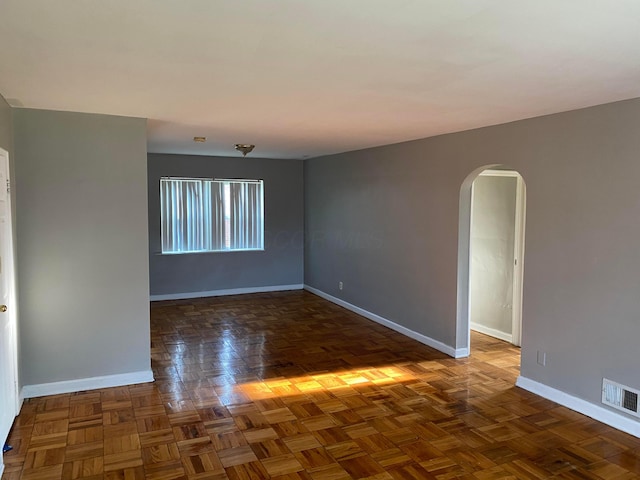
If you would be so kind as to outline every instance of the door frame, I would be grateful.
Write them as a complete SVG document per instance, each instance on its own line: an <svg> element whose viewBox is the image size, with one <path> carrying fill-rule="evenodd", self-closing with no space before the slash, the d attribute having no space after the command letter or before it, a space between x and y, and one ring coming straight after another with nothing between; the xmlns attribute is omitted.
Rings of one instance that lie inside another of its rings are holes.
<svg viewBox="0 0 640 480"><path fill-rule="evenodd" d="M485 172L489 175L509 176L517 178L516 191L514 250L514 275L512 319L512 344L521 346L522 336L522 318L524 261L526 206L526 185L521 174L517 170L507 166L495 164L478 168L469 174L463 182L460 191L459 208L457 302L456 329L456 358L467 357L470 353L470 319L471 315L470 306L471 223L472 219L473 183L477 177Z"/></svg>
<svg viewBox="0 0 640 480"><path fill-rule="evenodd" d="M521 346L522 316L522 287L524 248L524 236L526 205L525 186L521 175L516 170L504 170L486 169L477 176L507 177L516 179L515 209L514 228L514 245L512 303L512 324L511 343L517 346ZM475 183L475 178L472 184L471 207L472 216L473 214L473 204L474 200L473 187Z"/></svg>
<svg viewBox="0 0 640 480"><path fill-rule="evenodd" d="M518 305L518 308L513 308L512 343L517 346L521 346L522 340L522 320L523 298L524 261L525 239L526 209L526 187L521 175L518 173L516 188L515 232L514 239L514 274L513 297L513 306Z"/></svg>
<svg viewBox="0 0 640 480"><path fill-rule="evenodd" d="M11 326L12 344L13 350L10 355L11 359L10 373L12 377L14 389L14 410L12 413L14 417L18 415L22 402L19 392L18 346L17 305L15 263L15 254L13 212L13 198L11 176L11 169L9 152L0 147L0 168L4 168L2 163L6 163L7 186L0 185L0 188L7 188L8 195L7 210L7 224L9 228L6 249L8 253L7 257L4 261L3 269L5 269L9 291L8 294L8 309L9 321Z"/></svg>

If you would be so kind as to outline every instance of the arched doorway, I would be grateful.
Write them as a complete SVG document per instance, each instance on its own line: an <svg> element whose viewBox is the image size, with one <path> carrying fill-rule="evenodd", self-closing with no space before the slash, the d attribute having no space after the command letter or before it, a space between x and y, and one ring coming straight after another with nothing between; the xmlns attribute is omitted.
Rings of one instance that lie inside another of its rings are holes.
<svg viewBox="0 0 640 480"><path fill-rule="evenodd" d="M456 349L460 356L470 355L471 341L470 329L473 324L474 329L517 345L521 344L522 290L526 196L524 180L518 172L504 165L487 165L474 171L464 180L460 192L459 215L457 322Z"/></svg>

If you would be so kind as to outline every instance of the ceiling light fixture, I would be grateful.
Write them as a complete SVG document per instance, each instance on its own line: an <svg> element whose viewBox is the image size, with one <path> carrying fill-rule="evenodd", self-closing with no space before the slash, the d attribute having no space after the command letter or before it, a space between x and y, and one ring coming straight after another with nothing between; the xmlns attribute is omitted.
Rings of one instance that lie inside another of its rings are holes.
<svg viewBox="0 0 640 480"><path fill-rule="evenodd" d="M235 144L235 149L241 152L245 158L248 153L249 153L254 149L255 145L249 144Z"/></svg>
<svg viewBox="0 0 640 480"><path fill-rule="evenodd" d="M200 143L204 143L206 141L206 137L200 136L194 136L193 139L194 142Z"/></svg>

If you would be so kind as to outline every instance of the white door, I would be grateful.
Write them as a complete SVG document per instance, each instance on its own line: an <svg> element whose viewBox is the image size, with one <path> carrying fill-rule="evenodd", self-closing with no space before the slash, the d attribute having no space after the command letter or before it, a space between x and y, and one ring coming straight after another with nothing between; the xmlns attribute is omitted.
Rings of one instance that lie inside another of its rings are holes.
<svg viewBox="0 0 640 480"><path fill-rule="evenodd" d="M4 445L18 408L17 379L17 339L15 294L14 284L12 227L11 216L11 204L8 179L9 175L9 161L7 152L0 148L0 447Z"/></svg>

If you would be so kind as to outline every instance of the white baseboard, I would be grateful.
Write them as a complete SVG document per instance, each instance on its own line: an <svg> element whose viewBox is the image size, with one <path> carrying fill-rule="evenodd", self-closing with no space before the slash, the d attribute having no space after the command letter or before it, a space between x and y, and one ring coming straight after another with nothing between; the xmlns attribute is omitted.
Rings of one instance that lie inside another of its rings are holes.
<svg viewBox="0 0 640 480"><path fill-rule="evenodd" d="M455 354L454 358L456 358L456 359L469 357L470 353L469 352L469 348L465 347L466 348L459 348L455 349Z"/></svg>
<svg viewBox="0 0 640 480"><path fill-rule="evenodd" d="M466 348L462 349L457 349L424 335L414 331L378 315L363 309L308 285L304 285L304 289L321 297L329 301L345 308L364 317L398 332L426 345L442 352L452 357L457 358L468 356L468 351Z"/></svg>
<svg viewBox="0 0 640 480"><path fill-rule="evenodd" d="M507 342L512 343L512 335L505 332L500 331L474 322L470 322L470 329L478 332L484 334L494 337Z"/></svg>
<svg viewBox="0 0 640 480"><path fill-rule="evenodd" d="M24 402L23 390L21 388L20 391L18 393L18 399L17 408L18 416L21 411L22 406Z"/></svg>
<svg viewBox="0 0 640 480"><path fill-rule="evenodd" d="M640 438L640 422L624 415L595 404L589 402L523 376L519 376L516 382L517 386L594 419L605 424L634 436Z"/></svg>
<svg viewBox="0 0 640 480"><path fill-rule="evenodd" d="M23 386L20 395L23 398L30 398L89 390L121 386L141 383L154 382L153 374L151 370L143 371L79 379L41 384L29 385Z"/></svg>
<svg viewBox="0 0 640 480"><path fill-rule="evenodd" d="M291 285L279 285L273 286L251 287L231 289L225 289L208 291L194 292L187 292L171 294L150 295L150 301L176 300L197 298L223 296L256 293L261 293L282 291L295 290L299 290L303 289L303 284L295 284Z"/></svg>

